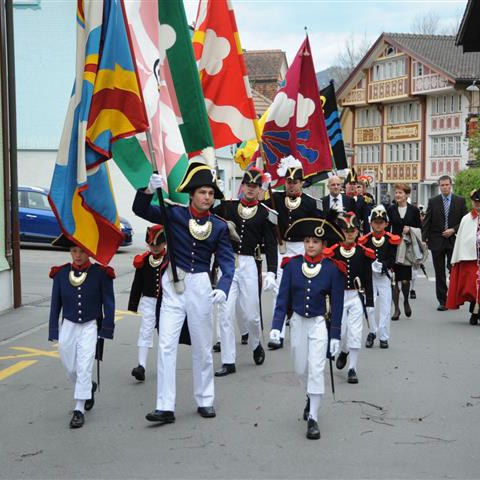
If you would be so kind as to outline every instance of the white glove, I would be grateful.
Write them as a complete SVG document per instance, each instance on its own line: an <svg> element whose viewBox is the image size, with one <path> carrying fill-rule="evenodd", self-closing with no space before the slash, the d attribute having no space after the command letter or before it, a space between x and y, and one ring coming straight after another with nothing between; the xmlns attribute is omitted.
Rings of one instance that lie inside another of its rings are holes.
<svg viewBox="0 0 480 480"><path fill-rule="evenodd" d="M265 180L262 184L261 189L265 191L269 189L268 188L270 184L272 179L271 174L267 172L263 175Z"/></svg>
<svg viewBox="0 0 480 480"><path fill-rule="evenodd" d="M148 188L151 192L155 192L158 188L162 189L164 187L165 183L163 176L159 174L153 173L150 178L148 186Z"/></svg>
<svg viewBox="0 0 480 480"><path fill-rule="evenodd" d="M270 340L271 342L276 344L280 344L280 337L281 333L280 330L276 329L272 329L270 332Z"/></svg>
<svg viewBox="0 0 480 480"><path fill-rule="evenodd" d="M264 278L263 289L265 292L273 290L276 286L275 273L271 272L267 272Z"/></svg>
<svg viewBox="0 0 480 480"><path fill-rule="evenodd" d="M223 303L226 301L227 297L224 291L219 289L214 289L210 294L210 298L212 299L212 303L214 304L218 304Z"/></svg>
<svg viewBox="0 0 480 480"><path fill-rule="evenodd" d="M382 273L382 269L383 267L382 263L377 260L375 260L372 264L372 271L379 274Z"/></svg>
<svg viewBox="0 0 480 480"><path fill-rule="evenodd" d="M218 187L221 192L224 192L224 188L225 186L223 180L219 178L218 180L217 178L217 183Z"/></svg>
<svg viewBox="0 0 480 480"><path fill-rule="evenodd" d="M329 349L330 355L332 358L337 356L336 355L340 352L340 340L333 338L330 341Z"/></svg>

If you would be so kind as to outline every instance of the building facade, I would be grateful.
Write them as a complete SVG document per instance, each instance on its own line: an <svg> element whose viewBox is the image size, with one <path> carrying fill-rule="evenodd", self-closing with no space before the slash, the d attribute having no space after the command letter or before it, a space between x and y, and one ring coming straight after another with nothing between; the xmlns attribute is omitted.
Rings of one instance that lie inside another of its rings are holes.
<svg viewBox="0 0 480 480"><path fill-rule="evenodd" d="M375 179L377 186L377 199L388 203L393 197L393 184L398 183L408 183L412 185L412 201L424 204L431 195L437 192L437 182L439 177L446 174L454 177L456 173L465 168L469 158L466 130L468 119L478 111L478 95L466 89L480 76L480 55L476 53L464 54L455 44L455 36L446 36L383 33L377 40L338 91L337 96L340 105L348 110L343 114L351 117L351 129L343 132L346 139L354 149L353 163L358 173L370 175Z"/></svg>

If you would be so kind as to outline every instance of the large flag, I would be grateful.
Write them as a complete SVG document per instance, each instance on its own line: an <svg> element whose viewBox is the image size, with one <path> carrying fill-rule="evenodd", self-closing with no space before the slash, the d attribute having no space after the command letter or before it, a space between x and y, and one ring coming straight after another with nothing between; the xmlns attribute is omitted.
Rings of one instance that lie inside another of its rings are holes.
<svg viewBox="0 0 480 480"><path fill-rule="evenodd" d="M262 137L267 163L266 167L273 180L278 180L277 168L281 159L291 155L300 160L306 177L332 169L332 161L327 131L318 93L318 88L308 36L298 51L292 64L287 72L286 77L277 93L269 110ZM281 183L280 179L277 184Z"/></svg>
<svg viewBox="0 0 480 480"><path fill-rule="evenodd" d="M165 51L171 46L171 29L165 25L160 25L159 19L158 2L149 0L138 0L134 2L127 2L125 6L141 86L149 120L156 165L156 169L167 179L166 193L172 201L188 203L188 194L176 192L188 164L188 160L177 120L181 117ZM117 142L114 147L114 161L135 189L145 187L152 172L151 158L145 134L141 133L135 137Z"/></svg>
<svg viewBox="0 0 480 480"><path fill-rule="evenodd" d="M254 123L256 119L255 109L233 8L229 0L200 0L198 10L193 37L193 45L214 142L214 147L219 148L256 138Z"/></svg>
<svg viewBox="0 0 480 480"><path fill-rule="evenodd" d="M177 121L179 125L186 152L191 156L200 151L203 159L213 166L215 161L212 136L206 110L205 102L201 87L190 34L185 12L182 0L158 0L158 16L162 31L162 42L166 48L166 54L169 68L165 75L171 75L171 80L174 87L177 117Z"/></svg>
<svg viewBox="0 0 480 480"><path fill-rule="evenodd" d="M129 40L122 0L77 0L77 34L76 77L58 153L50 190L49 199L63 233L79 245L99 262L107 264L123 241L123 235L119 228L119 220L106 160L111 157L111 143L120 138L132 135L146 129L148 125Z"/></svg>
<svg viewBox="0 0 480 480"><path fill-rule="evenodd" d="M320 91L321 100L323 107L323 111L334 161L334 165L337 170L347 169L348 167L341 127L333 81L331 81L329 85Z"/></svg>

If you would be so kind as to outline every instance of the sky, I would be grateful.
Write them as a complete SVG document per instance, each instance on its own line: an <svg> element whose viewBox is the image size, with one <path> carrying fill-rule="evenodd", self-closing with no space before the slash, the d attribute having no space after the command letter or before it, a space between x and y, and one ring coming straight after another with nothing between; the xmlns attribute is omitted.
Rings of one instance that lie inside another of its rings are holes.
<svg viewBox="0 0 480 480"><path fill-rule="evenodd" d="M242 46L245 50L270 49L280 49L285 51L290 64L305 35L304 27L307 27L314 59L315 70L319 71L335 64L336 57L350 37L360 44L365 38L371 45L382 32L401 33L410 33L416 16L423 16L432 12L439 17L439 28L452 32L463 15L467 0L438 0L434 1L412 0L338 0L334 1L318 0L231 0L234 8ZM188 23L194 23L198 4L198 0L184 0Z"/></svg>

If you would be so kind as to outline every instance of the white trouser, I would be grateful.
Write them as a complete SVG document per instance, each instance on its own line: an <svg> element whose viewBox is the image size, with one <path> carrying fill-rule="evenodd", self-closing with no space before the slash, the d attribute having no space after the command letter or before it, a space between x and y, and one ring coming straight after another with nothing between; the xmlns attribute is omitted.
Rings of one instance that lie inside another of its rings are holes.
<svg viewBox="0 0 480 480"><path fill-rule="evenodd" d="M386 275L383 275L372 271L373 294L375 307L367 309L369 314L370 332L378 335L380 340L388 340L390 335L390 322L392 297L391 282ZM378 325L376 318L378 315Z"/></svg>
<svg viewBox="0 0 480 480"><path fill-rule="evenodd" d="M304 255L305 251L304 246L304 242L284 242L286 247L286 251L283 255L278 250L278 264L276 282L273 292L273 306L275 307L280 285L283 272L283 270L281 267L282 262L285 257L290 257L298 255ZM286 326L284 322L281 334L281 338L285 338L285 330Z"/></svg>
<svg viewBox="0 0 480 480"><path fill-rule="evenodd" d="M140 300L138 309L142 316L139 332L137 346L140 347L144 347L153 348L153 332L155 327L156 319L155 312L157 299L153 297L149 297L143 296Z"/></svg>
<svg viewBox="0 0 480 480"><path fill-rule="evenodd" d="M68 378L75 384L74 399L79 400L86 400L91 398L92 384L92 372L95 356L97 337L97 322L94 320L81 324L64 319L60 329L58 345L61 361L66 371Z"/></svg>
<svg viewBox="0 0 480 480"><path fill-rule="evenodd" d="M291 341L291 352L293 359L295 372L299 377L308 394L323 394L325 389L324 380L324 373L328 344L328 334L325 322L323 316L308 318L293 313L290 323Z"/></svg>
<svg viewBox="0 0 480 480"><path fill-rule="evenodd" d="M361 347L363 322L364 316L362 304L357 291L355 290L345 290L344 295L344 304L341 328L341 351L347 352L351 349L358 349Z"/></svg>
<svg viewBox="0 0 480 480"><path fill-rule="evenodd" d="M213 406L214 394L213 360L212 356L211 341L213 331L212 312L212 301L209 296L212 290L208 273L204 272L194 274L186 273L184 280L185 289L183 293L179 294L175 292L172 280L166 274L162 278L162 285L163 293L159 323L159 338L157 380L157 410L175 411L176 383L176 366L178 342L183 323L187 315L191 342L194 398L198 406Z"/></svg>
<svg viewBox="0 0 480 480"><path fill-rule="evenodd" d="M249 344L252 350L256 349L259 343L261 326L260 317L258 283L258 272L255 260L252 256L238 255L238 265L236 269L229 293L227 302L219 306L219 316L221 339L221 355L222 363L235 363L236 354L235 347L235 318L242 319L242 323L246 324L249 335Z"/></svg>

